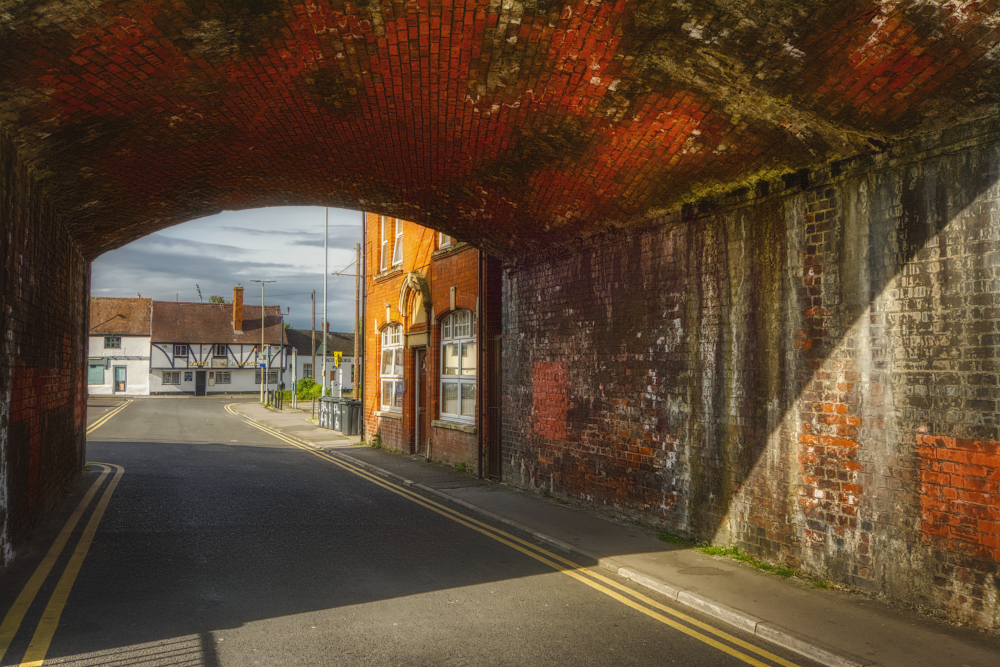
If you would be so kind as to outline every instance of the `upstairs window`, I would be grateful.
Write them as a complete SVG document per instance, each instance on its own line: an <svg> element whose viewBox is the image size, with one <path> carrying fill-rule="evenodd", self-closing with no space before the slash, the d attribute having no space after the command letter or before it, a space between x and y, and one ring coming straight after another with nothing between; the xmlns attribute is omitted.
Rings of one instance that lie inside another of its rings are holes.
<svg viewBox="0 0 1000 667"><path fill-rule="evenodd" d="M187 345L173 345L173 353L175 358L186 358L188 355L188 349Z"/></svg>
<svg viewBox="0 0 1000 667"><path fill-rule="evenodd" d="M459 310L449 315L442 321L441 330L442 343L441 390L440 412L443 420L475 423L476 399L477 348L475 324L475 314L468 310Z"/></svg>
<svg viewBox="0 0 1000 667"><path fill-rule="evenodd" d="M403 377L403 361L402 326L397 324L387 326L382 335L382 351L380 371L381 385L381 410L402 412L404 386Z"/></svg>
<svg viewBox="0 0 1000 667"><path fill-rule="evenodd" d="M121 336L106 336L104 339L104 349L121 349Z"/></svg>
<svg viewBox="0 0 1000 667"><path fill-rule="evenodd" d="M216 358L227 358L227 345L224 344L214 345L214 352L213 356Z"/></svg>
<svg viewBox="0 0 1000 667"><path fill-rule="evenodd" d="M395 224L395 238L393 256L392 262L394 266L400 265L403 260L403 247L402 238L403 234L402 229L403 225L401 220L396 219Z"/></svg>
<svg viewBox="0 0 1000 667"><path fill-rule="evenodd" d="M381 231L380 238L381 242L380 247L380 269L384 272L387 268L388 232L388 224L385 216L380 216Z"/></svg>
<svg viewBox="0 0 1000 667"><path fill-rule="evenodd" d="M443 233L438 233L438 248L441 249L446 248L451 246L453 241L452 237Z"/></svg>

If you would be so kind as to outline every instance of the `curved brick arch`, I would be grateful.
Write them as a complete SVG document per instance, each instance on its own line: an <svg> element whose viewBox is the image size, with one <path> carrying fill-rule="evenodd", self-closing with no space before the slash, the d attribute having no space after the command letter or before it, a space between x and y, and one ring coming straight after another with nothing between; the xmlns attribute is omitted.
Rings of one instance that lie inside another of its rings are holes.
<svg viewBox="0 0 1000 667"><path fill-rule="evenodd" d="M88 258L160 228L227 209L289 204L341 206L400 216L446 231L502 257L657 218L680 204L881 147L893 139L996 110L1000 86L996 63L997 24L990 4L813 0L795 3L694 1L667 6L657 0L487 3L476 0L405 2L151 0L145 3L18 3L7 6L0 41L0 122Z"/></svg>
<svg viewBox="0 0 1000 667"><path fill-rule="evenodd" d="M449 233L503 260L504 408L516 415L502 433L509 475L647 518L688 535L735 544L766 557L942 610L986 628L1000 627L996 522L971 528L985 506L978 487L995 478L998 457L996 281L1000 96L999 22L996 0L746 0L427 1L111 0L95 3L7 2L0 26L0 181L3 189L0 300L0 565L75 477L84 456L88 262L102 252L169 225L219 211L280 204L340 205L412 220Z"/></svg>

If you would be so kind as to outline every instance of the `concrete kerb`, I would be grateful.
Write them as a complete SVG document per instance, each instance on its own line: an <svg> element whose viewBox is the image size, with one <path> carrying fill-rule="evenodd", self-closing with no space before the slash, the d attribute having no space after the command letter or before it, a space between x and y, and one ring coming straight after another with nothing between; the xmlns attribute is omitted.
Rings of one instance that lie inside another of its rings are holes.
<svg viewBox="0 0 1000 667"><path fill-rule="evenodd" d="M510 527L538 541L549 545L574 558L596 562L601 567L650 590L661 594L673 601L792 651L828 667L878 667L877 663L862 660L854 656L841 655L817 645L813 642L777 625L692 592L675 587L664 581L623 566L615 559L598 556L517 522L484 509L434 488L420 484L367 462L355 458L344 452L326 450L329 455L345 459L376 474L464 508Z"/></svg>
<svg viewBox="0 0 1000 667"><path fill-rule="evenodd" d="M792 651L828 667L879 667L877 663L838 653L817 645L815 641L798 635L780 626L693 592L673 586L665 581L624 566L614 558L601 557L597 555L441 491L416 482L340 451L324 448L287 433L282 432L284 436L310 448L320 450L347 463L361 467L374 474L458 506L505 525L540 542L551 546L571 557L594 562L603 569L607 570L676 602L748 633ZM253 417L241 412L247 418L259 424Z"/></svg>

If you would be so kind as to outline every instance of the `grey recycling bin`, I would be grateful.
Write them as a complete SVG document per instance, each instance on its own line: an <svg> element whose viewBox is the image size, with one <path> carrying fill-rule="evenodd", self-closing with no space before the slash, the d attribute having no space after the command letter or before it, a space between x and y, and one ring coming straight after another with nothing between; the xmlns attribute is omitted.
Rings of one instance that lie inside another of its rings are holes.
<svg viewBox="0 0 1000 667"><path fill-rule="evenodd" d="M336 430L344 432L347 422L348 416L348 412L346 404L346 399L338 399L338 411L339 415L338 426Z"/></svg>
<svg viewBox="0 0 1000 667"><path fill-rule="evenodd" d="M331 398L332 404L332 423L333 421L332 429L336 431L342 431L343 419L343 401L339 398Z"/></svg>
<svg viewBox="0 0 1000 667"><path fill-rule="evenodd" d="M334 416L335 410L339 410L339 406L334 401L333 397L320 397L319 424L321 428L334 429L335 423L335 418Z"/></svg>
<svg viewBox="0 0 1000 667"><path fill-rule="evenodd" d="M342 424L343 428L342 431L344 435L359 435L361 431L362 411L362 403L358 400L345 399L342 403L344 413Z"/></svg>

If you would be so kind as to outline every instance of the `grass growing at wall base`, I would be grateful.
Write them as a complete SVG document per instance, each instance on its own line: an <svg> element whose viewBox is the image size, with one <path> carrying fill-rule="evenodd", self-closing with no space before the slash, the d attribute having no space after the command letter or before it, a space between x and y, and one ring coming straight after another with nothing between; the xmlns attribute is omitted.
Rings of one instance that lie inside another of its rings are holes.
<svg viewBox="0 0 1000 667"><path fill-rule="evenodd" d="M777 566L757 558L745 552L740 551L738 547L733 546L729 547L716 547L703 543L697 547L700 552L707 555L725 557L745 563L759 570L772 573L783 578L788 578L794 576L801 576L800 572L792 568Z"/></svg>
<svg viewBox="0 0 1000 667"><path fill-rule="evenodd" d="M690 547L695 546L697 550L706 555L720 557L727 557L737 561L742 562L761 571L767 572L786 579L792 577L811 579L797 569L781 566L776 566L742 551L736 546L723 547L713 546L703 542L696 545L691 541L683 537L666 532L661 532L658 536L661 541L681 547ZM836 587L830 583L824 580L815 579L811 581L811 587L825 591Z"/></svg>
<svg viewBox="0 0 1000 667"><path fill-rule="evenodd" d="M734 546L726 547L720 547L712 546L706 543L700 543L697 548L701 553L712 556L727 557L747 564L759 570L773 574L783 578L797 577L803 579L811 578L796 569L781 566L777 566L757 558L745 552ZM811 580L811 587L820 590L828 590L836 587L830 583L821 579Z"/></svg>

